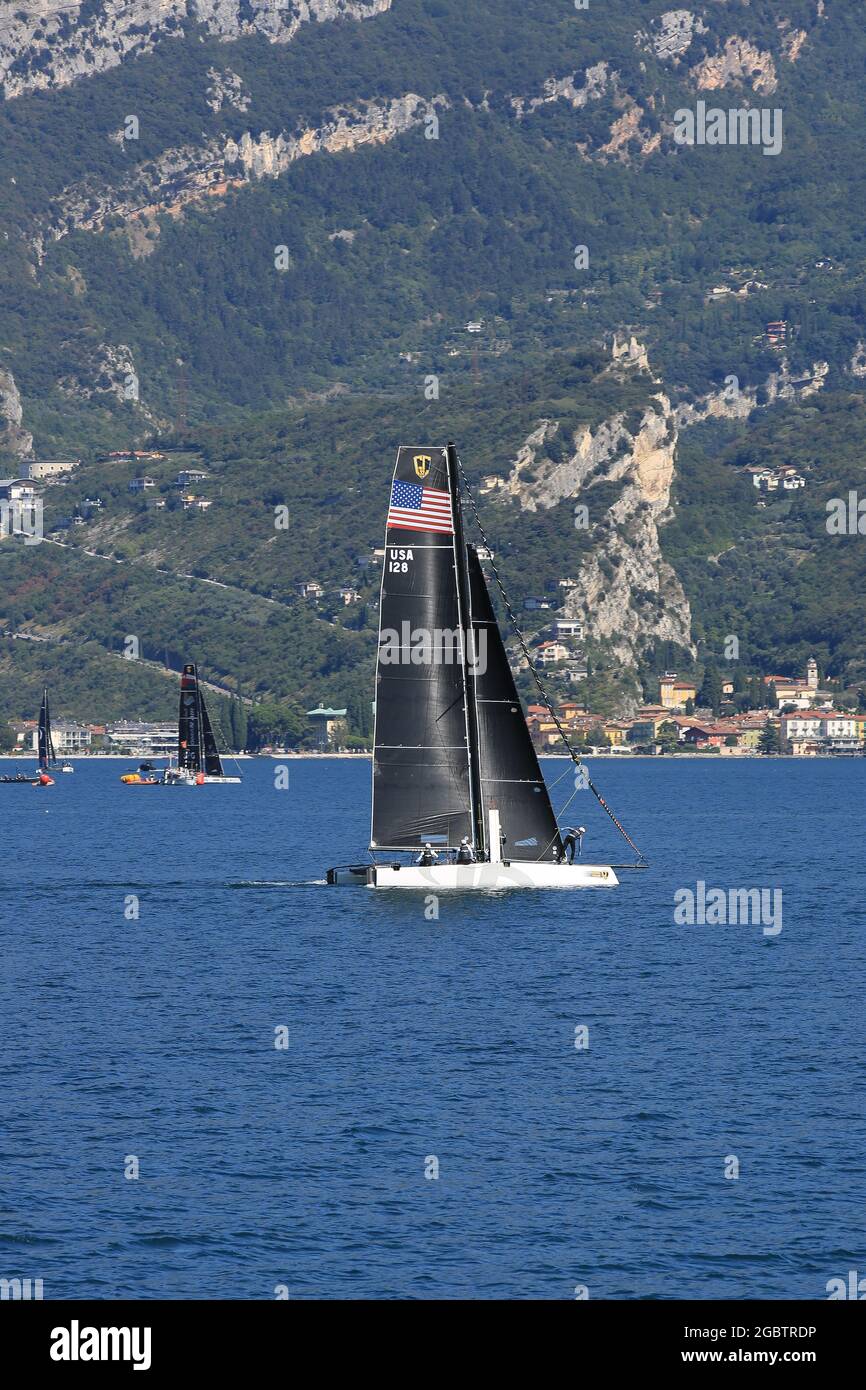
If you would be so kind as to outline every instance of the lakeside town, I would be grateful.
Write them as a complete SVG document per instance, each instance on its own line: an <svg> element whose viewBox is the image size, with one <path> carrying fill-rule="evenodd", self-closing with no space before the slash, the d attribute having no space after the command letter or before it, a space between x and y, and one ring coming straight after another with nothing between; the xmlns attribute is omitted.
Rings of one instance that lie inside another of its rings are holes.
<svg viewBox="0 0 866 1390"><path fill-rule="evenodd" d="M764 707L738 708L733 680L718 678L717 711L698 702L702 691L697 682L668 671L659 680L659 701L640 706L632 718L608 718L571 699L551 705L529 704L525 720L538 755L554 756L565 752L561 730L573 748L586 754L626 756L714 755L724 757L780 755L798 757L863 755L866 751L866 710L836 708L834 692L820 687L817 661L810 657L802 679L769 673L759 680ZM57 754L62 757L103 756L165 758L177 754L177 723L123 720L102 724L60 720L53 721L52 731ZM306 712L307 733L295 748L267 744L256 749L225 750L237 753L368 756L369 748L349 736L348 710L322 703ZM7 719L4 754L30 756L37 750L37 720Z"/></svg>
<svg viewBox="0 0 866 1390"><path fill-rule="evenodd" d="M532 666L555 688L550 704L528 703L526 719L532 742L540 756L566 752L562 735L579 752L623 756L713 755L722 756L854 756L866 753L866 702L858 693L822 686L817 660L810 656L800 677L776 673L729 676L707 666L700 680L670 670L656 678L655 697L626 715L611 716L612 700L601 710L580 692L592 686L583 622L568 615L575 579L559 578L521 599ZM222 736L227 752L290 755L369 755L373 717L363 718L322 698L317 708L301 711L301 727L290 741L278 730L254 739L234 730ZM206 511L214 501L194 490L208 484L208 471L190 465L178 469L169 452L129 448L96 455L96 462L124 467L131 473L124 487L149 510ZM54 739L59 756L171 757L177 753L177 729L174 723L127 718L105 723L59 719L54 721ZM357 556L358 575L335 590L313 577L297 581L294 594L332 627L341 623L346 612L378 610L378 572L385 562L385 546L375 546ZM41 499L36 489L65 487L83 459L41 459L26 466L27 477L0 480L0 507L35 508ZM797 491L807 482L795 468L749 465L743 470L757 492L756 505L764 508L767 493ZM36 748L36 719L3 719L0 712L0 749L6 755L30 756ZM49 528L55 538L97 517L106 507L101 496L87 497ZM480 493L496 491L504 479L492 473L481 479ZM494 559L486 545L476 549L482 563ZM515 670L522 661L516 648L510 653Z"/></svg>

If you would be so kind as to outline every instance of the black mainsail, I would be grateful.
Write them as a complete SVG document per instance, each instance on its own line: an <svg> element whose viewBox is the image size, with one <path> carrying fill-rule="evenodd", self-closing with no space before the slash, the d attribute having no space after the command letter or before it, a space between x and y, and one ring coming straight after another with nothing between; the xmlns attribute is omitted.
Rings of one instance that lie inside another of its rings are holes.
<svg viewBox="0 0 866 1390"><path fill-rule="evenodd" d="M424 635L455 633L458 644L463 627L457 569L453 498L456 485L445 448L400 447L394 471L387 522L380 606L379 646L376 677L371 848L412 849L426 842L455 847L465 835L474 840L474 816L465 669L457 651L451 661L424 660Z"/></svg>
<svg viewBox="0 0 866 1390"><path fill-rule="evenodd" d="M178 766L194 774L203 773L207 775L220 777L224 775L220 757L194 663L189 663L183 666L181 678L178 739Z"/></svg>
<svg viewBox="0 0 866 1390"><path fill-rule="evenodd" d="M477 555L464 541L456 452L450 447L400 447L392 481L383 566L376 690L371 849L415 849L426 842L455 848L466 835L480 859L487 856L487 811L498 809L509 860L558 859L561 844L551 803L531 741Z"/></svg>
<svg viewBox="0 0 866 1390"><path fill-rule="evenodd" d="M40 769L45 771L57 761L52 737L47 686L43 691L39 715L38 730L38 760Z"/></svg>

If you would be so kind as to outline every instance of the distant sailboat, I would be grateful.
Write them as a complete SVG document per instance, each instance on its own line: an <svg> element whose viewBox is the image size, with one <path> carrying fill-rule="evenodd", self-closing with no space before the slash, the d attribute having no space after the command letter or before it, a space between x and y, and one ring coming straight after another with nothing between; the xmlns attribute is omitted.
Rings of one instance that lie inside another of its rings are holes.
<svg viewBox="0 0 866 1390"><path fill-rule="evenodd" d="M22 785L51 786L55 784L48 770L56 767L56 758L51 731L49 705L47 688L43 688L43 694L39 714L37 744L39 771L36 776L28 777L20 773L13 776L3 776L0 780L0 784L9 785Z"/></svg>
<svg viewBox="0 0 866 1390"><path fill-rule="evenodd" d="M420 889L600 888L619 884L613 865L564 862L563 841L515 685L476 549L464 542L457 458L454 446L399 448L392 484L383 561L373 763L371 853L387 852L387 861L330 869L327 883ZM394 854L412 852L412 862L395 862ZM439 635L454 640L451 660Z"/></svg>
<svg viewBox="0 0 866 1390"><path fill-rule="evenodd" d="M182 668L178 725L178 746L177 765L170 759L167 768L155 768L151 762L141 763L137 771L124 774L120 780L127 785L193 786L211 784L241 784L240 776L226 776L194 663L188 663Z"/></svg>
<svg viewBox="0 0 866 1390"><path fill-rule="evenodd" d="M52 736L48 694L47 687L44 687L40 709L38 729L38 758L40 770L47 773L50 768L56 768L57 760Z"/></svg>
<svg viewBox="0 0 866 1390"><path fill-rule="evenodd" d="M225 774L195 664L189 663L182 667L178 739L178 769L169 771L168 778L195 785L212 784L239 784L242 779L238 776L230 776Z"/></svg>

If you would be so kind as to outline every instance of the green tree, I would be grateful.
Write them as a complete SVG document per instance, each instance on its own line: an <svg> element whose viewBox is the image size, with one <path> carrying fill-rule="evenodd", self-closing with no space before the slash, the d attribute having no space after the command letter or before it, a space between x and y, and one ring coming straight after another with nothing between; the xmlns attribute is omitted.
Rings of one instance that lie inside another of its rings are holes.
<svg viewBox="0 0 866 1390"><path fill-rule="evenodd" d="M661 752L665 754L673 754L679 750L679 740L677 726L670 722L666 722L659 727L656 741L659 746Z"/></svg>
<svg viewBox="0 0 866 1390"><path fill-rule="evenodd" d="M767 723L761 733L758 743L758 750L761 754L766 755L774 754L780 752L780 732L778 728L771 723Z"/></svg>
<svg viewBox="0 0 866 1390"><path fill-rule="evenodd" d="M722 678L717 666L711 665L705 669L703 683L698 698L698 703L712 708L714 714L718 715L720 710L723 698Z"/></svg>
<svg viewBox="0 0 866 1390"><path fill-rule="evenodd" d="M246 708L242 701L238 698L234 698L230 703L229 718L232 742L235 749L239 751L244 751L247 745L248 727Z"/></svg>

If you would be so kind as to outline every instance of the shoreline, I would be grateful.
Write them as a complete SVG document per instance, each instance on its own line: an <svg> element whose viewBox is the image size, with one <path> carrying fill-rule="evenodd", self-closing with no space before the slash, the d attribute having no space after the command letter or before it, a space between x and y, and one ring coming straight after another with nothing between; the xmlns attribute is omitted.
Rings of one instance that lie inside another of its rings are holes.
<svg viewBox="0 0 866 1390"><path fill-rule="evenodd" d="M697 761L710 761L727 764L760 761L807 761L851 761L866 755L865 751L859 754L727 754L697 752L685 754L643 754L589 753L581 756L581 761L614 761L626 764L639 761L691 763ZM227 761L278 761L283 759L306 760L372 761L372 752L340 752L320 753L311 751L300 753L289 750L279 753L254 754L244 753L222 755ZM61 755L57 761L86 764L101 761L121 761L127 763L146 760L157 762L164 761L166 755L150 755L107 753ZM36 753L1 753L0 762L27 763L36 760ZM540 760L573 761L566 753L539 753Z"/></svg>

